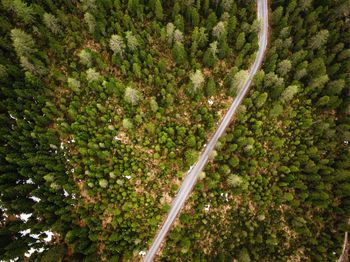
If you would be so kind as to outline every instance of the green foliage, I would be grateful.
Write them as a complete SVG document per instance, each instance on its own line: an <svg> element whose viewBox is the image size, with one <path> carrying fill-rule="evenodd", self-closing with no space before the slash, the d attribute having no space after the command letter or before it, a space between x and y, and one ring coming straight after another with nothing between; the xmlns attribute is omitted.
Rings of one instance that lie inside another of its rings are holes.
<svg viewBox="0 0 350 262"><path fill-rule="evenodd" d="M25 56L29 56L35 52L37 51L34 40L31 35L30 35L19 29L16 28L11 30L11 38L16 52L18 57Z"/></svg>
<svg viewBox="0 0 350 262"><path fill-rule="evenodd" d="M46 1L0 0L1 19L0 86L1 91L0 130L0 200L2 209L0 213L1 240L0 257L4 260L29 260L23 255L31 248L44 248L44 253L34 252L30 261L99 261L140 260L139 251L147 249L169 208L169 203L189 167L197 161L199 154L232 101L226 93L238 93L257 51L258 33L261 23L256 17L256 1L141 1L137 0L119 1ZM181 225L170 233L160 260L173 261L286 261L295 259L295 254L307 261L335 261L341 248L344 231L350 208L348 175L349 99L349 50L346 1L284 1L271 3L272 14L268 48L263 64L230 126L211 154L204 172L199 174L198 183L180 217ZM44 241L46 229L54 233L53 240L48 243ZM20 219L22 213L31 214L27 222ZM30 235L22 233L31 228Z"/></svg>
<svg viewBox="0 0 350 262"><path fill-rule="evenodd" d="M61 27L59 23L59 20L53 15L49 13L45 13L43 16L43 21L45 25L49 28L51 32L55 34L59 34L61 31Z"/></svg>
<svg viewBox="0 0 350 262"><path fill-rule="evenodd" d="M133 88L129 87L128 86L125 90L124 98L125 100L126 101L132 105L137 105L139 102L141 98L141 93L137 90Z"/></svg>
<svg viewBox="0 0 350 262"><path fill-rule="evenodd" d="M183 44L181 42L177 41L174 45L172 49L172 56L176 63L180 65L184 64L187 60L187 53L185 49Z"/></svg>

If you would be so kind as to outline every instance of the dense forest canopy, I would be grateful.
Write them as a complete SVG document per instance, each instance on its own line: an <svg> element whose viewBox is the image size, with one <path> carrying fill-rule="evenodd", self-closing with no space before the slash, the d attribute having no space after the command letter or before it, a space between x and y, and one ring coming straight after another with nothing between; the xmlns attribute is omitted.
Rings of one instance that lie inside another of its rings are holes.
<svg viewBox="0 0 350 262"><path fill-rule="evenodd" d="M118 261L139 260L148 248L165 216L187 170L193 164L242 85L258 49L258 33L261 23L256 17L256 1L230 0L192 0L176 1L154 0L0 0L0 13L0 259L7 261L11 259L23 260L31 253L29 261ZM348 141L350 136L350 2L346 0L323 0L281 1L270 2L270 29L269 44L264 63L257 75L232 124L218 143L187 204L172 229L159 257L163 261L313 261L334 261L339 257L350 213L350 158Z"/></svg>

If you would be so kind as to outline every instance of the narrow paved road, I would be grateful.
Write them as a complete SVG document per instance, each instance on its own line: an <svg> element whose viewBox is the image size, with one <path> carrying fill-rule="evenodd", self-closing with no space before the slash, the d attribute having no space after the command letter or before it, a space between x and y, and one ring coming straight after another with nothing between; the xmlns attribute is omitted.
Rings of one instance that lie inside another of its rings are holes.
<svg viewBox="0 0 350 262"><path fill-rule="evenodd" d="M200 156L197 163L189 171L172 203L172 205L167 217L163 225L145 257L143 262L151 262L156 254L161 244L184 204L187 198L191 192L198 178L199 173L201 172L207 162L209 156L221 136L229 124L237 109L247 92L254 76L262 63L267 45L268 31L268 7L267 0L257 0L257 18L262 22L259 34L259 49L254 63L249 71L249 75L244 84L242 89L232 103L229 109L215 133Z"/></svg>

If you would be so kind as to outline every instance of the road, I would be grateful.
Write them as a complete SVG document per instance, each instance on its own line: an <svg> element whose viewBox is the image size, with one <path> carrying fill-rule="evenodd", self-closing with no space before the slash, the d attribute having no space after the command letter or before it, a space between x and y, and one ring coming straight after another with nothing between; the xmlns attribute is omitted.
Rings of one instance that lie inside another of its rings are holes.
<svg viewBox="0 0 350 262"><path fill-rule="evenodd" d="M234 100L215 133L198 159L198 162L189 170L176 196L173 201L167 217L163 225L143 260L145 262L151 262L156 254L161 244L165 238L174 221L192 190L197 181L198 177L208 160L209 155L213 151L218 140L222 135L227 127L230 123L238 107L241 103L244 97L248 91L253 78L261 65L263 60L267 45L268 37L268 7L267 0L257 0L257 16L261 23L261 27L259 33L259 47L255 61L249 71L249 75L244 83L242 88Z"/></svg>

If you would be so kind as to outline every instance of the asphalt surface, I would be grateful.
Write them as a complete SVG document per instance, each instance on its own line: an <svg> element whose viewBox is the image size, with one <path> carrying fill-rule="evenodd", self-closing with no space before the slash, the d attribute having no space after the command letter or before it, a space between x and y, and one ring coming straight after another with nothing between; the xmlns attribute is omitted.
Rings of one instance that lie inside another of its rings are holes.
<svg viewBox="0 0 350 262"><path fill-rule="evenodd" d="M209 155L213 151L218 140L222 135L227 127L230 123L238 107L241 103L249 88L253 78L261 65L263 60L267 45L268 31L268 5L267 0L257 0L257 14L258 18L261 22L261 28L259 34L259 49L254 63L249 71L249 75L240 91L234 100L215 133L200 156L197 163L189 170L177 194L172 203L171 208L165 221L149 250L144 258L143 262L152 262L161 244L165 238L174 221L192 190L197 181L198 177L208 160Z"/></svg>

